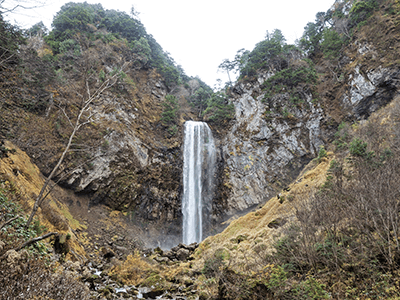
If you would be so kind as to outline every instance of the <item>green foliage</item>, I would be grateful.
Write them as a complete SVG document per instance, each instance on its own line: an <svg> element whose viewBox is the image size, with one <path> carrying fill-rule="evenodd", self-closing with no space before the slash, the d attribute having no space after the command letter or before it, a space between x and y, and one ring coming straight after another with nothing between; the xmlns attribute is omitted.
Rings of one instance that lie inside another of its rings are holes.
<svg viewBox="0 0 400 300"><path fill-rule="evenodd" d="M352 156L359 157L363 157L367 156L367 143L363 142L361 139L357 138L356 138L352 140L349 146L350 153Z"/></svg>
<svg viewBox="0 0 400 300"><path fill-rule="evenodd" d="M25 35L28 36L36 36L40 35L43 36L47 35L48 31L47 27L46 27L42 21L39 22L35 24L27 30L25 31Z"/></svg>
<svg viewBox="0 0 400 300"><path fill-rule="evenodd" d="M117 39L113 33L108 33L102 34L104 33L98 33L100 34L96 34L95 37L97 39L101 39L104 43L108 44L116 40Z"/></svg>
<svg viewBox="0 0 400 300"><path fill-rule="evenodd" d="M151 53L151 49L149 44L147 40L143 37L139 37L141 38L132 42L132 47L131 45L132 50L137 56L136 60L135 61L140 63L142 66L146 65L150 58Z"/></svg>
<svg viewBox="0 0 400 300"><path fill-rule="evenodd" d="M0 219L0 224L2 221L6 221L19 215L19 217L1 229L0 234L6 236L5 240L11 240L14 247L30 239L40 235L47 230L37 219L27 228L25 228L26 220L23 216L23 211L21 207L13 201L9 199L6 195L6 190L0 188L0 212L2 213L1 217L5 219L3 220ZM32 245L27 248L30 252L41 255L47 254L47 248L41 241Z"/></svg>
<svg viewBox="0 0 400 300"><path fill-rule="evenodd" d="M68 51L72 51L74 54L79 55L81 50L80 47L80 46L75 40L71 39L67 39L59 43L59 51L60 53L64 53Z"/></svg>
<svg viewBox="0 0 400 300"><path fill-rule="evenodd" d="M286 41L280 29L275 29L271 34L267 33L265 40L257 44L255 48L250 53L244 52L245 57L241 57L236 61L241 62L246 61L244 65L240 70L240 77L248 76L256 75L257 70L276 68L280 69L281 62L282 58L280 55L282 52Z"/></svg>
<svg viewBox="0 0 400 300"><path fill-rule="evenodd" d="M319 150L317 160L319 164L322 160L322 158L327 157L327 152L324 147L324 146L321 145Z"/></svg>
<svg viewBox="0 0 400 300"><path fill-rule="evenodd" d="M199 115L207 108L208 104L207 100L209 99L214 92L213 91L209 86L200 79L196 77L196 79L200 86L197 90L195 90L193 94L190 96L189 101L192 107L199 111Z"/></svg>
<svg viewBox="0 0 400 300"><path fill-rule="evenodd" d="M290 115L290 113L287 108L288 107L284 107L282 111L282 115L284 118L288 118Z"/></svg>
<svg viewBox="0 0 400 300"><path fill-rule="evenodd" d="M281 93L289 93L290 97L290 101L294 104L299 104L303 96L297 92L297 87L301 85L314 85L317 81L317 75L313 63L309 60L303 60L302 64L283 69L283 70L278 72L274 75L269 78L263 83L262 88L266 92L263 101L267 101L271 99L274 95Z"/></svg>
<svg viewBox="0 0 400 300"><path fill-rule="evenodd" d="M332 143L336 146L336 150L342 150L347 149L350 139L348 131L349 131L349 125L344 122L343 122L338 126L338 130L335 134L335 139Z"/></svg>
<svg viewBox="0 0 400 300"><path fill-rule="evenodd" d="M276 240L273 245L275 252L271 258L288 271L293 272L302 271L305 263L300 260L296 259L295 252L293 251L298 251L301 240L300 239L301 232L299 227L292 224L289 228L286 235Z"/></svg>
<svg viewBox="0 0 400 300"><path fill-rule="evenodd" d="M212 94L210 98L207 99L207 107L204 111L202 115L207 117L210 121L218 123L232 119L234 116L234 104L230 103L226 94L222 92L218 92Z"/></svg>
<svg viewBox="0 0 400 300"><path fill-rule="evenodd" d="M52 23L53 30L45 38L46 42L50 45L55 53L59 52L60 43L66 40L75 38L77 34L89 36L93 30L89 25L98 25L100 21L104 16L104 10L101 4L88 4L87 2L81 3L77 3L69 2L61 7L60 11L55 16Z"/></svg>
<svg viewBox="0 0 400 300"><path fill-rule="evenodd" d="M206 106L207 108L207 101L213 93L213 91L207 86L202 86L196 90L190 98L189 100L192 106L200 110L201 112Z"/></svg>
<svg viewBox="0 0 400 300"><path fill-rule="evenodd" d="M351 9L349 14L350 18L350 26L353 27L357 26L359 27L364 25L366 21L373 13L379 6L378 2L375 0L359 0L354 3Z"/></svg>
<svg viewBox="0 0 400 300"><path fill-rule="evenodd" d="M168 53L164 52L162 48L151 35L148 35L144 26L139 20L130 16L124 12L113 10L106 10L104 16L99 25L100 29L102 27L109 31L120 35L128 40L132 47L133 52L140 55L139 62L146 66L148 62L151 67L156 68L165 79L166 85L170 87L177 85L180 79L180 73L173 60Z"/></svg>
<svg viewBox="0 0 400 300"><path fill-rule="evenodd" d="M310 54L314 53L318 51L320 46L320 42L322 38L322 32L320 28L316 23L310 22L305 26L303 35L300 39L299 44L300 48L304 50L305 52Z"/></svg>
<svg viewBox="0 0 400 300"><path fill-rule="evenodd" d="M305 26L303 34L299 41L299 47L309 55L313 55L321 50L322 50L326 58L332 60L339 56L339 52L343 44L343 40L336 30L334 26L328 26L325 24L333 25L333 17L338 18L338 14L341 9L337 9L333 13L330 9L326 13L322 12L317 12L315 22L310 22Z"/></svg>
<svg viewBox="0 0 400 300"><path fill-rule="evenodd" d="M165 59L160 62L152 63L157 69L164 78L165 79L165 83L168 87L172 87L180 82L180 76L179 72L172 62L170 63L166 60Z"/></svg>
<svg viewBox="0 0 400 300"><path fill-rule="evenodd" d="M146 38L147 34L145 28L142 23L138 20L131 17L127 13L115 10L106 10L103 15L98 26L99 28L103 28L115 34L125 38L130 42L137 41L142 37Z"/></svg>
<svg viewBox="0 0 400 300"><path fill-rule="evenodd" d="M283 287L287 285L287 281L288 277L287 278L288 273L285 271L283 267L279 266L272 268L270 276L267 283L267 287L272 290L276 290L283 289Z"/></svg>
<svg viewBox="0 0 400 300"><path fill-rule="evenodd" d="M177 126L177 113L179 109L179 105L178 100L175 96L171 95L167 95L164 102L162 103L163 107L163 111L161 115L161 123L168 128L167 129L167 130L170 135L175 135L178 129Z"/></svg>
<svg viewBox="0 0 400 300"><path fill-rule="evenodd" d="M104 82L105 80L105 74L104 70L100 70L99 75L99 77L100 81Z"/></svg>
<svg viewBox="0 0 400 300"><path fill-rule="evenodd" d="M4 20L2 15L0 13L0 60L2 63L0 67L1 68L7 65L17 64L19 61L18 56L16 55L20 45L25 43L25 39L22 34L21 30L17 27L9 23Z"/></svg>
<svg viewBox="0 0 400 300"><path fill-rule="evenodd" d="M229 257L229 255L225 249L217 249L211 257L205 260L202 272L207 278L216 277L222 270L225 266L225 261L223 261Z"/></svg>
<svg viewBox="0 0 400 300"><path fill-rule="evenodd" d="M305 281L300 283L294 286L292 291L293 293L296 297L296 299L311 299L315 300L324 299L328 299L330 298L329 294L325 291L326 285L324 284L319 283L315 278L311 277L310 277Z"/></svg>
<svg viewBox="0 0 400 300"><path fill-rule="evenodd" d="M323 51L325 58L329 59L330 60L334 60L338 58L343 44L343 41L341 37L334 29L330 28L323 30L323 40L321 43L321 50Z"/></svg>
<svg viewBox="0 0 400 300"><path fill-rule="evenodd" d="M164 109L162 113L162 116L161 121L164 125L168 125L177 121L177 111L179 110L179 106L178 101L176 97L172 95L167 95L165 98L165 102L162 103Z"/></svg>
<svg viewBox="0 0 400 300"><path fill-rule="evenodd" d="M315 22L310 22L305 26L303 34L299 41L299 47L308 54L310 55L314 54L320 50L320 44L323 39L323 33L326 23L332 24L332 11L329 9L327 13L323 12L318 12L316 15Z"/></svg>
<svg viewBox="0 0 400 300"><path fill-rule="evenodd" d="M136 66L140 68L149 67L156 68L161 75L165 78L165 84L170 88L179 83L183 79L189 79L184 74L182 68L178 68L172 58L161 47L152 36L147 34L146 30L142 23L137 19L130 16L124 12L113 10L104 10L101 4L76 3L70 2L61 7L60 11L54 17L52 25L54 29L44 38L55 54L62 53L75 46L74 53L79 55L77 46L72 44L71 40L80 41L79 43L91 41L99 39L106 43L110 43L116 39L126 39L131 48ZM103 29L109 31L106 33L94 33L99 29Z"/></svg>
<svg viewBox="0 0 400 300"><path fill-rule="evenodd" d="M175 124L170 126L167 129L168 133L172 136L176 134L178 131L178 126Z"/></svg>
<svg viewBox="0 0 400 300"><path fill-rule="evenodd" d="M225 93L221 91L214 93L212 89L209 86L199 79L196 79L201 86L190 96L189 102L193 108L199 112L199 116L201 115L207 119L213 122L219 123L230 120L234 117L234 105L229 102L228 97Z"/></svg>
<svg viewBox="0 0 400 300"><path fill-rule="evenodd" d="M249 59L250 51L246 50L243 48L239 50L238 50L232 63L234 66L234 71L235 73L240 72L238 73L242 75L240 76L248 76L249 74L245 71L242 72L242 70L244 70L248 63Z"/></svg>

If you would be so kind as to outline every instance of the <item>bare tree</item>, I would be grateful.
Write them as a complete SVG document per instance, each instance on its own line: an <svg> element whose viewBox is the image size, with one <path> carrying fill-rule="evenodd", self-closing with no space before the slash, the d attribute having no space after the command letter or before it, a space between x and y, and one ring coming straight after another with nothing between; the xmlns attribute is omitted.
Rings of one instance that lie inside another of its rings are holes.
<svg viewBox="0 0 400 300"><path fill-rule="evenodd" d="M21 9L31 9L41 7L45 5L45 1L19 0L7 0L9 1L4 0L0 0L0 12L1 14L14 13L18 10Z"/></svg>
<svg viewBox="0 0 400 300"><path fill-rule="evenodd" d="M339 18L335 19L335 27L338 33L341 34L345 35L348 39L351 39L351 34L349 30L349 19L347 18Z"/></svg>
<svg viewBox="0 0 400 300"><path fill-rule="evenodd" d="M46 190L52 179L56 174L60 167L66 155L71 147L73 139L80 128L93 121L94 113L92 113L90 107L93 102L99 100L104 91L116 84L121 73L125 66L125 64L120 68L111 73L113 74L101 84L93 93L89 86L90 77L85 79L85 89L84 94L77 93L80 99L80 109L74 123L65 110L61 108L62 113L64 114L72 128L72 130L67 143L57 163L49 175L35 200L33 208L26 225L28 227L37 211L52 189L53 189L55 185L54 183L46 193Z"/></svg>
<svg viewBox="0 0 400 300"><path fill-rule="evenodd" d="M234 69L235 67L234 62L229 61L229 59L224 59L224 60L218 67L219 70L226 71L229 79L229 83L228 83L231 87L232 83L229 71L235 70Z"/></svg>

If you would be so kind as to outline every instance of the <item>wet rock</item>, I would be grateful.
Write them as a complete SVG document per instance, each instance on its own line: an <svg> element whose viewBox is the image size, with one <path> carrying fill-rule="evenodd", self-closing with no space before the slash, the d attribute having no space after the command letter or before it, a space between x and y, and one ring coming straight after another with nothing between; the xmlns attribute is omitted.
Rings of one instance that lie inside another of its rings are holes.
<svg viewBox="0 0 400 300"><path fill-rule="evenodd" d="M154 258L157 262L162 263L166 263L170 261L170 259L166 257L158 257Z"/></svg>
<svg viewBox="0 0 400 300"><path fill-rule="evenodd" d="M163 254L163 250L159 247L158 247L154 249L154 253L156 253L162 256Z"/></svg>
<svg viewBox="0 0 400 300"><path fill-rule="evenodd" d="M145 255L148 256L152 255L153 252L152 249L145 249L141 252Z"/></svg>
<svg viewBox="0 0 400 300"><path fill-rule="evenodd" d="M160 296L164 294L165 292L164 290L158 289L154 289L147 287L142 287L140 288L139 289L139 295L141 295L137 298L143 297L141 298L148 299L155 299L155 298Z"/></svg>
<svg viewBox="0 0 400 300"><path fill-rule="evenodd" d="M162 256L167 258L171 260L175 259L175 251L174 253L171 249L170 251L165 251Z"/></svg>
<svg viewBox="0 0 400 300"><path fill-rule="evenodd" d="M180 261L186 261L191 259L191 257L198 245L197 243L193 243L189 245L187 245L180 243L180 244L172 248L168 251L163 251L155 250L154 252L158 254L158 255L155 259L156 261L160 263L164 263Z"/></svg>
<svg viewBox="0 0 400 300"><path fill-rule="evenodd" d="M185 248L192 252L194 252L196 248L197 249L199 245L198 243L193 243L189 245L185 245Z"/></svg>

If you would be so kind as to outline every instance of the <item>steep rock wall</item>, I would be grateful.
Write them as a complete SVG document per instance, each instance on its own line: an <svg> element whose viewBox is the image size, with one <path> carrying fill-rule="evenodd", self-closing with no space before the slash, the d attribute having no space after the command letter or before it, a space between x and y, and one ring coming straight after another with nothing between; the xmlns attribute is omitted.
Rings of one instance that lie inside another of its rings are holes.
<svg viewBox="0 0 400 300"><path fill-rule="evenodd" d="M372 44L356 42L348 47L347 52L343 59L342 79L334 80L332 75L323 62L315 67L324 75L320 77L317 85L319 92L319 100L313 99L311 94L307 94L305 104L288 107L289 94L278 94L267 103L263 103L264 93L261 84L274 73L260 74L257 79L251 82L239 82L232 89L231 99L235 106L236 115L226 135L218 140L221 151L220 160L224 163L220 188L230 188L225 200L215 212L215 220L220 220L241 211L246 211L278 194L290 182L295 179L305 164L317 156L320 146L327 146L333 139L338 125L343 121L352 123L369 117L370 114L391 101L399 94L399 83L400 69L395 65L386 66L382 63L369 64L367 58L373 57L377 60L385 61L384 57L380 56Z"/></svg>
<svg viewBox="0 0 400 300"><path fill-rule="evenodd" d="M231 192L226 207L225 213L232 214L237 211L243 211L258 204L263 203L273 196L294 178L297 174L316 154L320 146L324 144L321 134L321 123L324 118L324 113L319 104L313 103L311 94L307 95L305 103L294 107L288 108L284 115L279 113L288 101L289 94L282 94L275 96L268 104L262 101L264 94L260 86L272 74L264 74L259 76L257 81L249 83L238 83L233 89L232 100L235 106L235 118L230 129L225 136L219 141L222 149L222 154L225 164L226 176L224 184L229 187ZM272 112L266 115L266 111Z"/></svg>

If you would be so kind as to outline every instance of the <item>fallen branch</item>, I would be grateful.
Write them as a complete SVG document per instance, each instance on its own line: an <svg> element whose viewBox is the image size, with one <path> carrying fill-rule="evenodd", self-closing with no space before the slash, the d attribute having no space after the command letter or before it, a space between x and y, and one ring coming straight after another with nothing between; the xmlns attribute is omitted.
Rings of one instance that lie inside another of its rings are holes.
<svg viewBox="0 0 400 300"><path fill-rule="evenodd" d="M19 218L19 215L15 216L14 218L12 218L0 225L0 230L8 224L15 220L15 219Z"/></svg>
<svg viewBox="0 0 400 300"><path fill-rule="evenodd" d="M16 248L13 249L16 251L18 251L30 245L47 238L54 235L58 235L58 233L56 232L51 232L39 237L31 239L24 243L20 246Z"/></svg>

